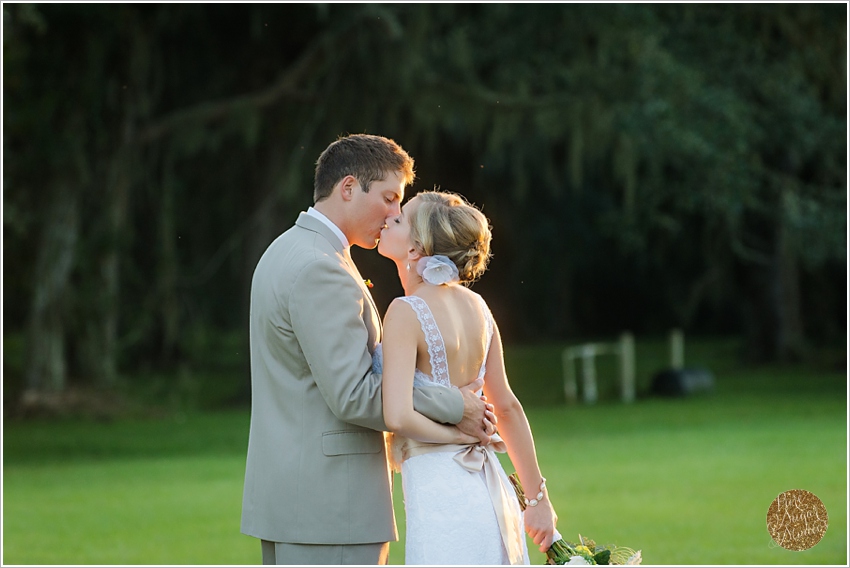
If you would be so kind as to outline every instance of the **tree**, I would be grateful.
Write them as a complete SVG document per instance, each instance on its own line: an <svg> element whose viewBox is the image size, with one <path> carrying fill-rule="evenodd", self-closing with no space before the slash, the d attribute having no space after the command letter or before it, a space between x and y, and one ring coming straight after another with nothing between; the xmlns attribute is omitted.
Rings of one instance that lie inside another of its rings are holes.
<svg viewBox="0 0 850 568"><path fill-rule="evenodd" d="M418 161L418 190L438 186L462 193L483 207L495 227L492 272L475 286L488 297L508 341L614 333L626 328L650 334L677 324L695 332L746 332L754 357L783 359L804 353L808 338L841 334L836 276L846 267L846 130L845 23L841 6L570 5L452 4L422 5L13 5L4 6L5 139L4 228L6 263L6 324L29 331L29 387L62 389L68 373L72 380L110 386L122 369L186 364L198 329L245 329L251 273L263 249L309 204L313 162L330 140L348 132L372 132L396 138ZM394 279L386 264L366 254L364 270ZM388 286L374 292L385 306L395 288Z"/></svg>

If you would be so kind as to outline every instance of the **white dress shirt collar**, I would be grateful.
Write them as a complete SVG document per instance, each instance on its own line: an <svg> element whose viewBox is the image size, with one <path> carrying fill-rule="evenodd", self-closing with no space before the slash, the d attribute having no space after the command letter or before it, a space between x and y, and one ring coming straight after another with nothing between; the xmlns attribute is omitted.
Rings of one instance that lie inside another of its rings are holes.
<svg viewBox="0 0 850 568"><path fill-rule="evenodd" d="M348 249L350 247L350 243L342 231L326 216L314 208L310 206L305 213L317 219L329 227L332 231L339 239L344 249Z"/></svg>

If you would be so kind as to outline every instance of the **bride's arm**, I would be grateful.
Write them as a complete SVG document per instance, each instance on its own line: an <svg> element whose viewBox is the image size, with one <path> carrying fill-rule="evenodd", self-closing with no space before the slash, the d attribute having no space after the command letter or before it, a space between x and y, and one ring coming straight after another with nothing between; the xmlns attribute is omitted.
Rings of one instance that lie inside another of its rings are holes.
<svg viewBox="0 0 850 568"><path fill-rule="evenodd" d="M438 443L473 443L479 440L464 434L455 427L436 423L414 410L413 403L413 379L416 362L418 337L420 326L414 311L406 302L395 301L390 304L384 320L382 401L385 424L390 430L403 436L423 442Z"/></svg>
<svg viewBox="0 0 850 568"><path fill-rule="evenodd" d="M518 474L527 498L531 499L537 496L543 478L539 468L531 429L521 404L512 391L506 375L500 333L494 321L494 331L486 366L484 393L489 401L494 404L499 426L499 433L505 442L509 456ZM541 547L543 553L552 543L557 517L548 497L548 489L543 489L543 499L534 507L528 507L524 514L526 530L536 544Z"/></svg>

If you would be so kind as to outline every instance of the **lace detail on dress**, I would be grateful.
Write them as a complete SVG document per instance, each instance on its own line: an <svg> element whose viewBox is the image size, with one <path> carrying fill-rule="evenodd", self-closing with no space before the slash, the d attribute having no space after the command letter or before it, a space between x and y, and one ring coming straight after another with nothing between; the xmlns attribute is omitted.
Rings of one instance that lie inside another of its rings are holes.
<svg viewBox="0 0 850 568"><path fill-rule="evenodd" d="M452 387L449 377L448 366L444 341L428 305L423 299L416 296L406 296L398 298L408 303L414 309L426 339L431 367L431 377L416 368L413 384L417 384L417 380L431 382L447 387Z"/></svg>

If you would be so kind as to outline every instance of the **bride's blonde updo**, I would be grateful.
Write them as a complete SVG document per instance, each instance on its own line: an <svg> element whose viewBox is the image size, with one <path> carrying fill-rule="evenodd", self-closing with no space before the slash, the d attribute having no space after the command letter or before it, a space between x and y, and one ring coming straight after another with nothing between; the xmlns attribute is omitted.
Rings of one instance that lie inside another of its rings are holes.
<svg viewBox="0 0 850 568"><path fill-rule="evenodd" d="M489 222L482 212L467 202L462 196L448 192L426 191L417 194L418 204L409 218L412 241L420 253L426 256L443 255L452 260L458 269L461 283L471 283L484 273L491 255L490 251L491 233Z"/></svg>

